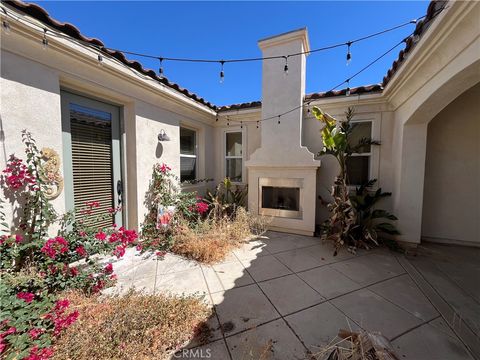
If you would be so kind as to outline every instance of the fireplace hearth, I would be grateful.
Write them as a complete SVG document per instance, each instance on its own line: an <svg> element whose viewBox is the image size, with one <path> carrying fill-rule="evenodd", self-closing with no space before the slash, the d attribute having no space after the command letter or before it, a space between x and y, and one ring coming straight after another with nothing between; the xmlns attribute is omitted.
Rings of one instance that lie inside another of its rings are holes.
<svg viewBox="0 0 480 360"><path fill-rule="evenodd" d="M303 179L292 179L264 178L259 178L259 195L260 193L259 209L261 214L271 216L297 219L302 218L301 203L301 190L303 187Z"/></svg>

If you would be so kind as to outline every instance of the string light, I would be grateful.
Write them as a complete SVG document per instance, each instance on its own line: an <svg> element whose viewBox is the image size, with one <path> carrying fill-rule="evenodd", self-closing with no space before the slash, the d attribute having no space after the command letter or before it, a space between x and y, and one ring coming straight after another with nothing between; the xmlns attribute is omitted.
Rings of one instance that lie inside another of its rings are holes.
<svg viewBox="0 0 480 360"><path fill-rule="evenodd" d="M281 116L282 115L278 115L278 124L282 123L281 122L280 120Z"/></svg>
<svg viewBox="0 0 480 360"><path fill-rule="evenodd" d="M223 60L220 61L221 66L220 77L220 83L222 84L224 81L224 65L225 61Z"/></svg>
<svg viewBox="0 0 480 360"><path fill-rule="evenodd" d="M350 64L351 60L351 51L350 51L352 43L350 40L349 42L345 43L347 44L347 48L346 61L347 67Z"/></svg>
<svg viewBox="0 0 480 360"><path fill-rule="evenodd" d="M230 120L228 116L227 117L227 126L231 125L230 124Z"/></svg>
<svg viewBox="0 0 480 360"><path fill-rule="evenodd" d="M243 121L240 121L240 128L243 129Z"/></svg>
<svg viewBox="0 0 480 360"><path fill-rule="evenodd" d="M350 79L348 79L346 80L347 86L345 94L347 97L350 96L351 92L350 90L350 86L349 83Z"/></svg>
<svg viewBox="0 0 480 360"><path fill-rule="evenodd" d="M219 119L218 115L218 111L216 114L216 121L217 123Z"/></svg>
<svg viewBox="0 0 480 360"><path fill-rule="evenodd" d="M288 74L288 56L283 57L285 58L284 73L285 76L289 75Z"/></svg>
<svg viewBox="0 0 480 360"><path fill-rule="evenodd" d="M164 76L163 61L164 60L161 56L159 59L160 64L159 67L159 76L162 77Z"/></svg>
<svg viewBox="0 0 480 360"><path fill-rule="evenodd" d="M48 47L47 29L48 28L44 28L44 35L42 41L42 46L45 51Z"/></svg>
<svg viewBox="0 0 480 360"><path fill-rule="evenodd" d="M259 121L257 121L256 123L256 127L258 130L259 126Z"/></svg>
<svg viewBox="0 0 480 360"><path fill-rule="evenodd" d="M97 57L98 61L98 65L100 66L103 65L103 56L100 54L99 53Z"/></svg>

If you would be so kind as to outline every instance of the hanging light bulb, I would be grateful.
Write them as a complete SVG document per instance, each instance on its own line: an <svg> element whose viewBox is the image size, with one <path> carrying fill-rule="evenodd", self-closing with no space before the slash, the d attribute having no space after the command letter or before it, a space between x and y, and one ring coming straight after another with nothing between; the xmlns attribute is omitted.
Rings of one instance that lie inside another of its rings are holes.
<svg viewBox="0 0 480 360"><path fill-rule="evenodd" d="M257 121L256 123L256 127L258 130L259 126L259 121Z"/></svg>
<svg viewBox="0 0 480 360"><path fill-rule="evenodd" d="M240 126L242 130L243 128L243 121L240 121L240 125L242 126Z"/></svg>
<svg viewBox="0 0 480 360"><path fill-rule="evenodd" d="M278 124L282 123L281 122L280 119L281 115L278 115Z"/></svg>
<svg viewBox="0 0 480 360"><path fill-rule="evenodd" d="M412 37L413 44L414 42L415 44L418 43L419 39L420 41L420 36L418 34L414 34Z"/></svg>
<svg viewBox="0 0 480 360"><path fill-rule="evenodd" d="M345 94L347 97L350 96L351 92L349 85L349 83L350 79L349 79L345 82L347 82L347 86Z"/></svg>
<svg viewBox="0 0 480 360"><path fill-rule="evenodd" d="M218 113L216 113L216 120L214 121L218 122L219 120Z"/></svg>
<svg viewBox="0 0 480 360"><path fill-rule="evenodd" d="M164 75L163 62L163 58L160 57L159 60L160 64L159 69L159 77L163 77Z"/></svg>
<svg viewBox="0 0 480 360"><path fill-rule="evenodd" d="M227 117L227 126L231 125L230 124L230 121L228 115Z"/></svg>
<svg viewBox="0 0 480 360"><path fill-rule="evenodd" d="M99 53L97 58L98 60L98 65L101 66L103 65L103 56L100 54Z"/></svg>
<svg viewBox="0 0 480 360"><path fill-rule="evenodd" d="M224 81L224 65L225 61L221 60L223 61L220 61L221 66L220 77L220 83L223 83Z"/></svg>
<svg viewBox="0 0 480 360"><path fill-rule="evenodd" d="M352 44L353 43L349 41L349 42L345 43L347 44L347 48L346 61L347 66L349 65L351 61L351 56L352 58L350 50Z"/></svg>
<svg viewBox="0 0 480 360"><path fill-rule="evenodd" d="M285 76L289 75L288 74L288 56L283 57L285 58L284 73Z"/></svg>
<svg viewBox="0 0 480 360"><path fill-rule="evenodd" d="M44 28L44 33L42 41L42 46L44 50L47 50L48 46L48 39L46 33L47 35L47 30L48 29Z"/></svg>

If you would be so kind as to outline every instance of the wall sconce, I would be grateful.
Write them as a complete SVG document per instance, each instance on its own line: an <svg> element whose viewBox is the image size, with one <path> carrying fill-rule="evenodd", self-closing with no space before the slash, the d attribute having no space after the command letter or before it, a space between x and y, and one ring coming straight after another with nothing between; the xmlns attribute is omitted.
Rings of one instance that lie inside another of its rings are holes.
<svg viewBox="0 0 480 360"><path fill-rule="evenodd" d="M170 141L170 139L166 133L164 129L161 129L159 134L158 135L158 140L159 142Z"/></svg>

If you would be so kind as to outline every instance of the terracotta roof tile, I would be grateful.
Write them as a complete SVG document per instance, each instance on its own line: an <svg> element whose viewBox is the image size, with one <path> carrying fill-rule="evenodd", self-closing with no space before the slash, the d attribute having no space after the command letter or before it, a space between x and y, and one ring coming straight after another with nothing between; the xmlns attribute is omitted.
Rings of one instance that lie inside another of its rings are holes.
<svg viewBox="0 0 480 360"><path fill-rule="evenodd" d="M10 0L5 2L6 4L24 13L65 34L83 42L89 43L98 47L100 51L115 58L124 64L153 79L161 83L210 108L216 111L217 107L196 94L191 92L175 83L171 82L166 77L159 77L153 69L145 69L139 61L128 60L122 52L109 50L105 46L101 40L84 36L77 27L69 23L62 23L52 18L47 11L37 4L31 3L27 3L17 0Z"/></svg>
<svg viewBox="0 0 480 360"><path fill-rule="evenodd" d="M251 102L241 103L223 106L218 107L218 112L222 111L237 110L250 108L261 107L261 101L253 101Z"/></svg>

